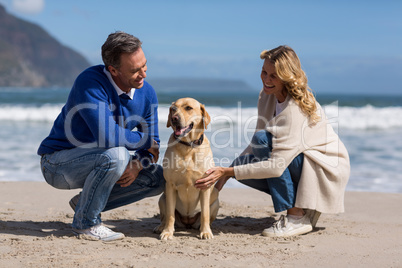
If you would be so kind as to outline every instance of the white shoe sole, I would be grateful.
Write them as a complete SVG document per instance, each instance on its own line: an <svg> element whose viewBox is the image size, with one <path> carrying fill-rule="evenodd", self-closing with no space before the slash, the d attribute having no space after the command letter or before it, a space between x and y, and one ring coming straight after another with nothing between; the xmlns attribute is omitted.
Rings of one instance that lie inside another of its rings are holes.
<svg viewBox="0 0 402 268"><path fill-rule="evenodd" d="M263 236L270 237L287 237L299 235L305 234L312 231L313 229L314 228L310 225L304 225L303 227L292 230L288 232L282 233L275 233L264 230L262 233Z"/></svg>
<svg viewBox="0 0 402 268"><path fill-rule="evenodd" d="M78 230L77 229L73 229L73 233L77 236L79 236L85 239L90 240L98 240L106 242L123 239L126 236L122 233L116 233L112 236L109 236L104 238L100 238L96 236L89 234L82 233Z"/></svg>

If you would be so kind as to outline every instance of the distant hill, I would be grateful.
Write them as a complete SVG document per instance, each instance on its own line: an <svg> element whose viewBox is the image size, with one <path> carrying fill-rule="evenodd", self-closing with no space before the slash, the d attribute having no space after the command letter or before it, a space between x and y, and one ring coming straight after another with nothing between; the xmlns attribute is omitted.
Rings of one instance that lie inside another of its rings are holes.
<svg viewBox="0 0 402 268"><path fill-rule="evenodd" d="M64 46L52 37L43 29L37 25L18 18L7 13L4 7L0 4L0 86L19 86L23 87L27 86L34 87L57 86L66 86L71 87L77 75L86 68L90 66L89 62L81 55L73 50Z"/></svg>

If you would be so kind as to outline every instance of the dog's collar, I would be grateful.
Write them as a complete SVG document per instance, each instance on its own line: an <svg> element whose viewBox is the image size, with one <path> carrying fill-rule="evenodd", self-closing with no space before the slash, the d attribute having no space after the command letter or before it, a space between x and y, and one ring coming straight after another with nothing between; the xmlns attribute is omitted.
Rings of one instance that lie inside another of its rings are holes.
<svg viewBox="0 0 402 268"><path fill-rule="evenodd" d="M203 143L204 137L204 133L200 138L194 141L188 142L183 141L179 139L177 138L179 137L175 137L178 142L184 145L189 146L193 148L199 146Z"/></svg>

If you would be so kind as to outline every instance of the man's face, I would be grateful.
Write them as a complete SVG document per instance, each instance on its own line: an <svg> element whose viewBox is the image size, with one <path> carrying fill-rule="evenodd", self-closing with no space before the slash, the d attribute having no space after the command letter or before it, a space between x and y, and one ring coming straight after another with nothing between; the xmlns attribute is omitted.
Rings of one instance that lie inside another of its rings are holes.
<svg viewBox="0 0 402 268"><path fill-rule="evenodd" d="M119 88L123 91L127 93L133 88L141 88L144 83L144 78L146 77L147 65L147 61L144 54L143 50L141 48L133 53L125 53L121 55L119 68L114 68L113 66L109 66L109 71L111 74L113 79Z"/></svg>

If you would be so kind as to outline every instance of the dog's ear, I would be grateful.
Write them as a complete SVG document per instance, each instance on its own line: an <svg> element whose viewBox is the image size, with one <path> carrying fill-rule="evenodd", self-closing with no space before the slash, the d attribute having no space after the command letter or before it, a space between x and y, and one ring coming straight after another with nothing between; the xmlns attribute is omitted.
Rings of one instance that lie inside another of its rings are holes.
<svg viewBox="0 0 402 268"><path fill-rule="evenodd" d="M211 119L203 104L200 104L202 115L204 123L205 129L207 129L207 127L210 123Z"/></svg>
<svg viewBox="0 0 402 268"><path fill-rule="evenodd" d="M171 107L169 109L169 113L166 127L168 128L172 126L171 119L171 113L172 109L171 108L173 104L174 106L174 102L172 102Z"/></svg>

